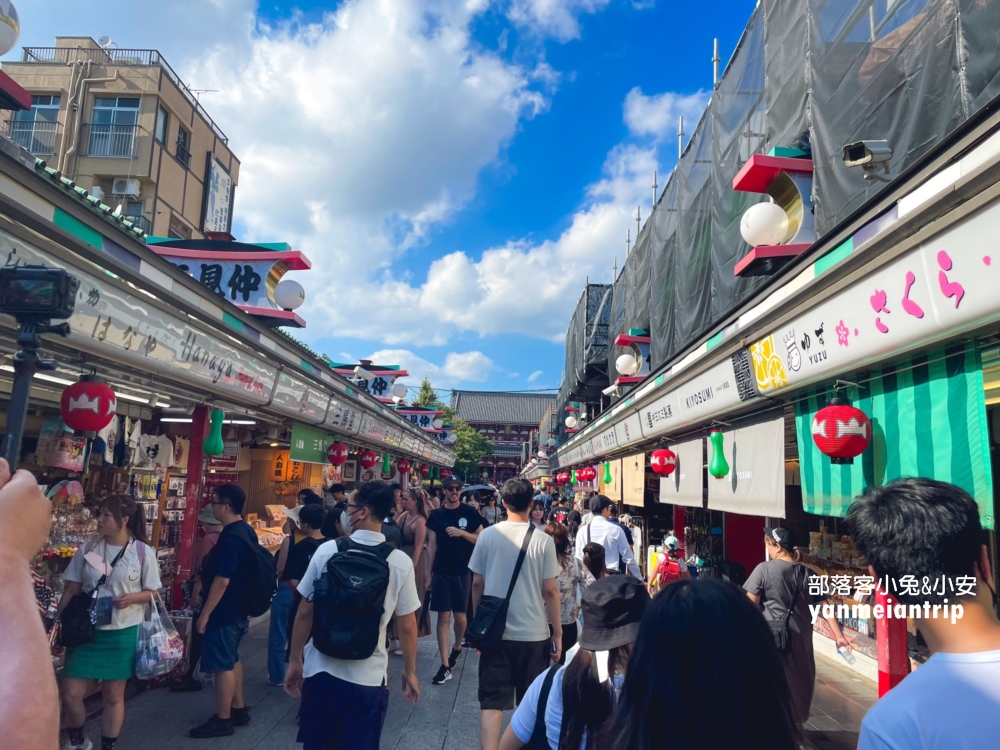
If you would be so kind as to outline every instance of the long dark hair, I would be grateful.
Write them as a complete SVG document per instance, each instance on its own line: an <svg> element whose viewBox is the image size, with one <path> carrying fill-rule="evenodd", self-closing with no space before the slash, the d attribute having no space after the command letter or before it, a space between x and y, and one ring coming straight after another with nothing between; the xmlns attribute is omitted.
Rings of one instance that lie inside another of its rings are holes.
<svg viewBox="0 0 1000 750"><path fill-rule="evenodd" d="M141 508L131 496L117 494L108 496L101 501L100 506L101 511L107 510L113 515L117 522L125 524L132 537L138 541L149 544L146 532L146 521Z"/></svg>
<svg viewBox="0 0 1000 750"><path fill-rule="evenodd" d="M544 530L553 540L557 554L560 558L568 556L570 552L570 537L565 526L557 521L549 521Z"/></svg>
<svg viewBox="0 0 1000 750"><path fill-rule="evenodd" d="M580 750L584 729L587 733L587 749L607 747L612 723L611 719L616 700L613 684L615 675L625 673L634 644L609 649L608 672L611 679L603 684L599 681L597 665L592 651L581 649L566 668L562 684L563 718L559 740L559 750Z"/></svg>
<svg viewBox="0 0 1000 750"><path fill-rule="evenodd" d="M581 514L576 509L571 509L567 515L567 523L568 529L571 539L575 540L582 520Z"/></svg>
<svg viewBox="0 0 1000 750"><path fill-rule="evenodd" d="M650 750L663 747L666 737L672 750L757 750L763 741L772 750L796 750L798 734L790 706L788 685L769 627L742 589L718 579L702 579L672 582L646 608L609 737L611 750Z"/></svg>
<svg viewBox="0 0 1000 750"><path fill-rule="evenodd" d="M605 551L604 546L595 542L590 542L583 547L583 561L596 580L603 577L606 569Z"/></svg>

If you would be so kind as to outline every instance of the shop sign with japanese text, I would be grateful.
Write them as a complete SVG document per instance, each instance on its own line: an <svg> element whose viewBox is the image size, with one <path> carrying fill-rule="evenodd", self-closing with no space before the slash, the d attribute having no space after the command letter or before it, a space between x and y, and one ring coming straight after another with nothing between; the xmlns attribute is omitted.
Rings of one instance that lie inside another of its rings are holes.
<svg viewBox="0 0 1000 750"><path fill-rule="evenodd" d="M766 394L792 386L804 385L927 345L1000 319L1000 253L994 248L996 228L1000 223L1000 203L994 203L902 256L755 342L750 348L757 389Z"/></svg>
<svg viewBox="0 0 1000 750"><path fill-rule="evenodd" d="M323 422L327 412L327 405L331 397L320 389L318 385L293 376L284 372L280 372L272 403L277 408L294 418L309 421L316 424Z"/></svg>
<svg viewBox="0 0 1000 750"><path fill-rule="evenodd" d="M336 439L325 431L297 422L293 422L290 447L290 460L318 464L328 464L327 449Z"/></svg>

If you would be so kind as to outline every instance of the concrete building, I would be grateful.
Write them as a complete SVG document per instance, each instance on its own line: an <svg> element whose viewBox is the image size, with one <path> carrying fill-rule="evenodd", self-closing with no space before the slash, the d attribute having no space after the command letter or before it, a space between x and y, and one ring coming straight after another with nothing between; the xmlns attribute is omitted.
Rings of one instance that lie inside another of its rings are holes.
<svg viewBox="0 0 1000 750"><path fill-rule="evenodd" d="M148 234L183 239L202 239L208 232L227 234L231 227L232 201L239 174L239 161L231 152L226 135L203 108L198 99L156 50L116 48L109 43L103 47L90 37L56 37L55 48L25 47L20 62L5 62L2 70L32 95L32 109L15 114L3 124L3 133L108 205L124 213Z"/></svg>
<svg viewBox="0 0 1000 750"><path fill-rule="evenodd" d="M466 391L452 390L450 405L462 419L493 443L493 451L480 462L479 471L481 481L499 484L518 475L523 465L522 446L538 428L540 422L556 401L553 394Z"/></svg>

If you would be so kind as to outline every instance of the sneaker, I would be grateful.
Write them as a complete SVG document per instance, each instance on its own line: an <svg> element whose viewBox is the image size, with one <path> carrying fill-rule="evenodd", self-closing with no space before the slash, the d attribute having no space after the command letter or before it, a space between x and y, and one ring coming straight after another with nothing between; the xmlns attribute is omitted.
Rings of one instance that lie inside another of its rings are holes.
<svg viewBox="0 0 1000 750"><path fill-rule="evenodd" d="M200 691L204 688L200 681L192 679L182 679L182 680L170 686L170 692L178 693L195 692Z"/></svg>
<svg viewBox="0 0 1000 750"><path fill-rule="evenodd" d="M392 652L396 656L402 657L403 653L402 649L397 649Z"/></svg>
<svg viewBox="0 0 1000 750"><path fill-rule="evenodd" d="M242 708L231 708L231 720L234 727L240 727L248 725L251 721L251 718L249 713L250 707L246 706Z"/></svg>
<svg viewBox="0 0 1000 750"><path fill-rule="evenodd" d="M443 665L441 665L437 673L432 680L432 683L438 685L445 683L447 681L452 679L452 675L451 670Z"/></svg>
<svg viewBox="0 0 1000 750"><path fill-rule="evenodd" d="M77 745L72 744L68 739L62 747L62 750L92 750L94 744L89 739L85 739L83 744Z"/></svg>
<svg viewBox="0 0 1000 750"><path fill-rule="evenodd" d="M214 715L203 724L189 731L189 736L193 738L213 738L234 735L235 731L232 720L222 720L216 715Z"/></svg>
<svg viewBox="0 0 1000 750"><path fill-rule="evenodd" d="M462 649L456 649L451 652L449 659L449 668L454 669L462 653Z"/></svg>

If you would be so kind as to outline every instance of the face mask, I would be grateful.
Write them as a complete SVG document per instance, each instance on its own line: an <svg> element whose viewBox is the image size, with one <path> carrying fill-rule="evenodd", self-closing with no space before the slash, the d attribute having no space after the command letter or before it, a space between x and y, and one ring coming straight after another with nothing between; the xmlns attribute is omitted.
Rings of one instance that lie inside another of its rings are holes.
<svg viewBox="0 0 1000 750"><path fill-rule="evenodd" d="M352 529L351 525L350 516L346 510L343 510L341 514L340 522L343 529L349 536L352 532Z"/></svg>

